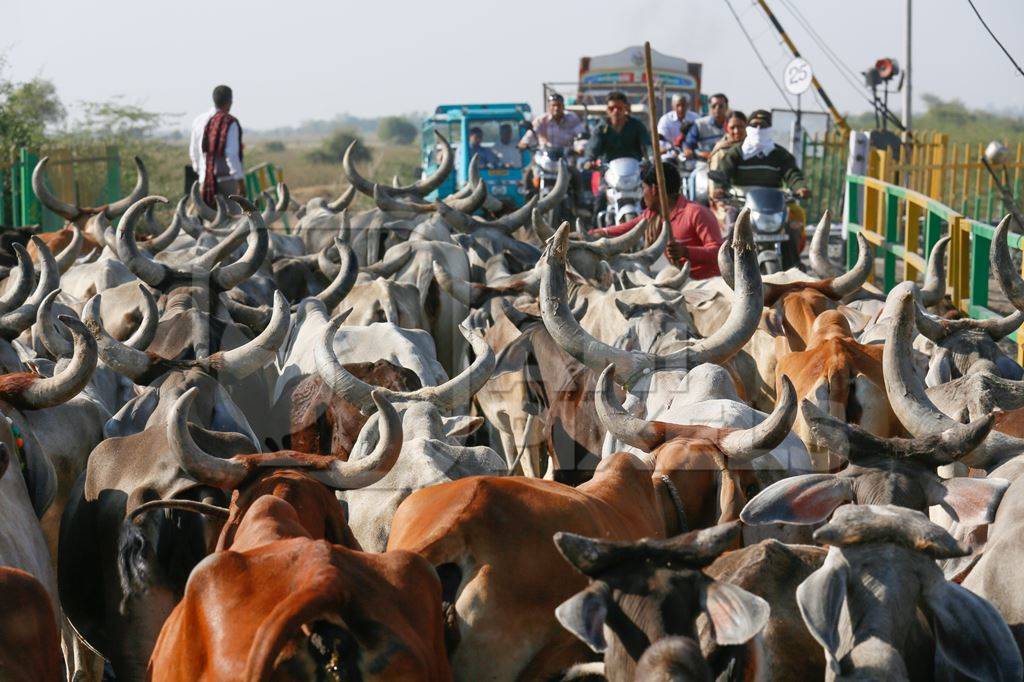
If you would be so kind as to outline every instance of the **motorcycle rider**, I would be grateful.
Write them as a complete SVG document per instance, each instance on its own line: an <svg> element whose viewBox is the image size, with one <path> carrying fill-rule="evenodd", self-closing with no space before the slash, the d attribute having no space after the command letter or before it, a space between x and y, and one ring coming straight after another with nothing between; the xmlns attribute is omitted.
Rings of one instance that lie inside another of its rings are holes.
<svg viewBox="0 0 1024 682"><path fill-rule="evenodd" d="M728 98L723 93L715 93L709 100L709 115L699 118L689 130L683 143L683 153L686 158L692 158L697 157L706 160L710 158L711 152L715 144L725 133L724 129L728 107Z"/></svg>
<svg viewBox="0 0 1024 682"><path fill-rule="evenodd" d="M657 125L657 131L661 140L669 146L675 146L680 137L684 136L694 122L699 118L699 114L689 109L689 96L684 93L679 93L672 96L672 109L661 116Z"/></svg>
<svg viewBox="0 0 1024 682"><path fill-rule="evenodd" d="M741 111L735 110L727 113L726 134L715 145L711 153L709 161L709 169L713 171L717 170L722 157L728 149L743 142L746 137L746 130L748 122L747 116ZM724 202L711 198L711 207L720 221L724 225L731 225L735 217L736 209ZM716 185L713 180L709 180L709 194L714 198Z"/></svg>
<svg viewBox="0 0 1024 682"><path fill-rule="evenodd" d="M607 119L601 122L596 128L586 147L586 168L592 168L596 160L606 163L616 158L631 157L641 161L645 156L645 149L651 145L650 134L640 121L629 114L630 106L627 96L622 91L611 91L607 98Z"/></svg>
<svg viewBox="0 0 1024 682"><path fill-rule="evenodd" d="M532 123L531 129L526 132L518 143L519 149L524 150L535 146L538 142L542 145L570 149L576 137L584 131L584 124L578 115L570 111L566 111L563 96L555 92L548 96L547 107L547 112L537 117Z"/></svg>
<svg viewBox="0 0 1024 682"><path fill-rule="evenodd" d="M742 143L733 146L724 153L718 163L718 171L723 179L713 194L716 199L724 198L731 185L781 188L785 184L797 198L808 199L811 193L801 170L790 152L775 143L772 138L772 114L765 110L756 110L750 115L746 129L746 136ZM802 208L796 205L790 208L789 237L789 247L799 255L804 237L802 226L803 220L794 220L795 215L802 213Z"/></svg>
<svg viewBox="0 0 1024 682"><path fill-rule="evenodd" d="M717 255L723 240L719 223L709 209L695 202L690 201L681 194L681 176L674 164L659 161L662 165L670 208L669 222L672 235L666 249L666 259L678 267L691 262L691 279L707 279L721 274L717 262ZM653 164L645 164L641 177L643 190L643 197L646 208L639 217L627 222L609 227L590 230L589 234L597 236L618 236L632 229L640 220L649 219L648 238L656 238L660 221L660 203L657 186L656 170Z"/></svg>

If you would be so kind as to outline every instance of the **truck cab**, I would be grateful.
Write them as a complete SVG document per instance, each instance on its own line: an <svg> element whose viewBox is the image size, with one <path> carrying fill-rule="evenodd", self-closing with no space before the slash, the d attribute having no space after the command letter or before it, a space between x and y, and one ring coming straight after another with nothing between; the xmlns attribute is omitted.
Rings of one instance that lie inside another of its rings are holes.
<svg viewBox="0 0 1024 682"><path fill-rule="evenodd" d="M490 195L502 202L510 209L522 206L525 202L524 173L530 161L529 153L515 148L527 129L525 124L532 111L527 103L498 103L493 104L454 104L437 106L433 115L424 120L421 132L423 173L428 175L437 169L440 152L433 131L438 131L449 141L455 151L455 170L438 189L427 198L441 199L453 193L468 181L470 161L475 151L481 157L478 167ZM471 137L480 137L477 150L471 149Z"/></svg>

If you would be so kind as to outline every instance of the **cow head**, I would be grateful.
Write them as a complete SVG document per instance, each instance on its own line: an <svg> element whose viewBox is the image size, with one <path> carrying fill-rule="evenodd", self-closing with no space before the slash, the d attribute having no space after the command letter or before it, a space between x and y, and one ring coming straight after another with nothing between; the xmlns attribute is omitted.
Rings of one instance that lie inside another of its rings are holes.
<svg viewBox="0 0 1024 682"><path fill-rule="evenodd" d="M742 645L758 634L768 622L770 605L761 598L735 586L712 579L702 571L723 552L734 547L741 533L738 521L662 540L642 540L638 542L615 542L563 532L554 534L554 542L565 559L592 581L588 587L557 607L556 616L562 625L598 653L604 653L605 673L612 679L632 679L636 665L649 670L687 670L693 674L685 679L714 679L731 661L731 656L710 663L702 656L696 620L702 615L708 616L714 640L721 646Z"/></svg>
<svg viewBox="0 0 1024 682"><path fill-rule="evenodd" d="M609 433L623 442L650 454L654 469L654 483L661 493L662 505L668 528L704 527L738 518L740 510L748 497L761 488L756 473L748 467L751 460L766 454L779 445L788 434L796 415L796 400L792 385L786 379L774 412L760 424L748 429L720 429L703 426L680 425L641 419L624 410L611 379L613 369L610 365L600 376L595 394L598 417Z"/></svg>
<svg viewBox="0 0 1024 682"><path fill-rule="evenodd" d="M98 207L82 207L64 202L51 193L46 185L45 176L48 157L43 157L35 167L32 177L32 188L42 205L85 231L95 244L104 244L102 219L110 220L121 216L130 206L148 193L148 176L145 166L139 157L134 158L137 171L136 185L128 196L114 202Z"/></svg>
<svg viewBox="0 0 1024 682"><path fill-rule="evenodd" d="M941 433L917 439L878 437L859 427L827 415L808 401L803 401L801 407L813 435L828 451L850 463L838 474L809 474L782 479L752 498L739 517L747 524L780 523L816 524L827 519L838 506L846 503L894 505L926 512L930 506L939 505L959 524L969 526L991 523L1003 494L1009 485L1007 480L986 478L962 478L942 479L936 473L936 467L960 461L986 439L993 426L992 415L967 424L957 424Z"/></svg>
<svg viewBox="0 0 1024 682"><path fill-rule="evenodd" d="M1024 672L1020 654L1009 628L991 604L955 583L947 582L934 560L963 556L970 551L920 512L889 505L851 505L838 509L831 522L814 532L814 541L831 546L824 564L797 588L797 601L806 626L824 649L828 666L827 679L858 677L863 674L886 679L915 679L932 676L938 667L977 679L1019 679ZM927 630L922 625L919 610L927 617ZM929 639L934 639L934 657Z"/></svg>

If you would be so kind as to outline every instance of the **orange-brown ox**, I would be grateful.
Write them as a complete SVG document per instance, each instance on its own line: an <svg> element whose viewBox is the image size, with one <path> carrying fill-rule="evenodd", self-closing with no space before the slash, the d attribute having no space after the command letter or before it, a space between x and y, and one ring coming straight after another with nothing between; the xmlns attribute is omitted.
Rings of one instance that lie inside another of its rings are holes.
<svg viewBox="0 0 1024 682"><path fill-rule="evenodd" d="M371 679L445 680L451 677L444 649L440 583L429 562L410 552L364 553L348 527L331 487L355 487L375 480L391 469L401 449L401 422L393 407L374 393L380 416L378 446L358 463L342 466L347 483L340 486L336 459L287 451L239 458L250 472L236 489L229 510L173 501L151 503L151 507L185 505L200 511L228 516L214 553L193 569L184 595L163 626L148 666L151 680L216 680ZM175 407L174 442L191 451L196 447L183 424L193 392L185 394ZM286 469L260 469L283 465Z"/></svg>
<svg viewBox="0 0 1024 682"><path fill-rule="evenodd" d="M601 377L598 389L598 414L606 427L651 453L649 461L621 451L603 460L589 481L575 488L552 481L524 478L474 477L421 489L402 502L394 519L387 550L412 550L426 557L441 576L446 623L453 624L446 635L454 676L460 680L546 679L591 656L587 648L556 622L555 607L586 586L586 579L560 559L551 536L560 530L613 540L636 540L647 537L664 538L677 533L735 519L744 503L746 487L757 482L751 471L729 471L729 459L745 460L778 445L788 432L796 409L791 389L770 417L753 429L737 430L641 421L625 412L615 395L609 367Z"/></svg>
<svg viewBox="0 0 1024 682"><path fill-rule="evenodd" d="M849 292L852 286L861 287L870 267L870 251L864 238L859 236L861 254L857 267L846 275L819 281L768 285L764 302L781 319L784 333L776 338L776 377L777 389L783 377L791 378L799 399L807 399L825 412L848 423L856 424L881 437L897 436L905 433L889 404L882 372L882 345L863 345L856 341L846 316L837 309L837 301ZM803 418L800 414L793 429L806 444L815 468L826 469L839 462L831 462L828 450L815 443Z"/></svg>
<svg viewBox="0 0 1024 682"><path fill-rule="evenodd" d="M59 680L62 674L60 642L53 608L46 590L40 582L30 574L15 568L5 566L0 568L0 652L0 678L6 682L34 682Z"/></svg>

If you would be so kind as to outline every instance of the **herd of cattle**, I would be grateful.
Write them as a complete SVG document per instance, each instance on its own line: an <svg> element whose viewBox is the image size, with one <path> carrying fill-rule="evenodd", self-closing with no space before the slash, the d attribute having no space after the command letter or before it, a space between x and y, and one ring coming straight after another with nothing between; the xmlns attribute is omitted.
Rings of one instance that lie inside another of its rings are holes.
<svg viewBox="0 0 1024 682"><path fill-rule="evenodd" d="M865 238L849 273L827 259L827 214L809 248L810 271L760 277L747 214L741 214L719 257L723 277L697 282L663 260L667 230L645 247L643 223L621 237L597 239L546 219L568 187L565 172L551 195L495 220L476 216L490 199L478 175L443 203L424 199L451 171L452 151L441 138L442 164L435 174L409 185L372 183L344 159L350 189L335 201L292 202L282 185L258 207L238 196L206 206L195 191L180 200L167 229L157 223L143 163L132 195L96 209L66 203L47 190L45 158L32 178L39 199L69 223L57 233L5 235L0 250L6 272L0 299L0 677L4 680L492 680L929 679L1022 680L1024 625L1024 371L999 345L1024 322L1024 281L1011 265L1005 220L996 231L991 261L1014 314L982 321L957 317L944 299L946 239L934 247L922 287L906 281L883 298L863 288L875 262ZM376 208L355 212L348 207L358 192L373 198ZM272 227L286 212L297 227L290 233Z"/></svg>

